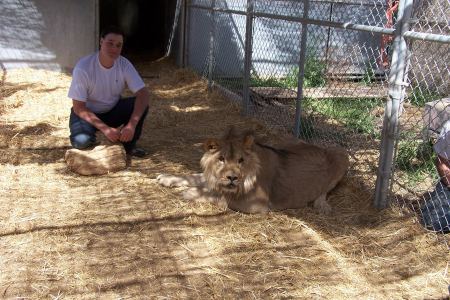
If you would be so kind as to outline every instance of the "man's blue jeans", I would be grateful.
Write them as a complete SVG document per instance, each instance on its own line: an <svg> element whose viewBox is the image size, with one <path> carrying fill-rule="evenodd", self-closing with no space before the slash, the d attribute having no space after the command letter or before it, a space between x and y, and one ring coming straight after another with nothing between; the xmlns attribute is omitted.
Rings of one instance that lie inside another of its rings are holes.
<svg viewBox="0 0 450 300"><path fill-rule="evenodd" d="M421 208L422 222L425 227L436 232L445 233L450 233L450 189L439 181L434 191L430 193L430 197Z"/></svg>
<svg viewBox="0 0 450 300"><path fill-rule="evenodd" d="M96 135L97 129L92 125L74 113L73 109L71 109L69 124L70 130L70 140L73 147L79 149L84 149L93 146L96 141ZM131 117L134 107L136 97L121 98L116 105L109 111L105 113L96 113L96 116L106 124L111 127L116 128L122 125L126 125ZM122 143L127 153L135 147L137 141L140 137L144 120L148 112L148 108L147 107L136 127L133 139L129 142Z"/></svg>

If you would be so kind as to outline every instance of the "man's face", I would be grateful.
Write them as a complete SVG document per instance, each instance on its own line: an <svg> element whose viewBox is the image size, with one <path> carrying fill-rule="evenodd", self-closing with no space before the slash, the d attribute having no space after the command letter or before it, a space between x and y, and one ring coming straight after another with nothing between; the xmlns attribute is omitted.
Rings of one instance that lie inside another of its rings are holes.
<svg viewBox="0 0 450 300"><path fill-rule="evenodd" d="M100 43L100 52L104 55L114 60L118 58L120 56L123 44L123 36L119 34L112 33L108 33L104 38L101 38Z"/></svg>

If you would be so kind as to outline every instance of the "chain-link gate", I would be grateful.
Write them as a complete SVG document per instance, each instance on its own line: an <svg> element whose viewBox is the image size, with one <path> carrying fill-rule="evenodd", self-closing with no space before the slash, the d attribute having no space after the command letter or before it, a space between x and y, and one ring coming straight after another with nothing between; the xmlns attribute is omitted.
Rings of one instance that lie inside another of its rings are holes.
<svg viewBox="0 0 450 300"><path fill-rule="evenodd" d="M449 82L450 4L448 0L326 0L281 1L245 0L192 0L186 2L183 33L186 41L184 57L187 66L194 69L208 79L209 86L218 88L232 99L241 102L243 114L259 118L272 128L289 132L310 142L325 145L338 144L347 148L352 160L351 174L360 181L362 186L375 191L375 205L380 208L386 207L389 199L396 199L400 206L407 208L421 219L432 192L440 179L434 164L435 155L432 146L443 123L450 115ZM445 210L450 200L443 198L432 207Z"/></svg>

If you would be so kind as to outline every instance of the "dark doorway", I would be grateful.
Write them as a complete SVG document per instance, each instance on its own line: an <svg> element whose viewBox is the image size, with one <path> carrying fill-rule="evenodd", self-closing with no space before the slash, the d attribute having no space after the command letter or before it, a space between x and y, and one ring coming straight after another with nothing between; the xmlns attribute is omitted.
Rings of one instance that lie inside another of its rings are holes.
<svg viewBox="0 0 450 300"><path fill-rule="evenodd" d="M154 0L150 1L146 0L99 0L100 32L105 27L111 25L117 26L123 30L126 36L123 52L122 54L133 61L140 60L154 60L162 57L165 53L172 25L176 0Z"/></svg>

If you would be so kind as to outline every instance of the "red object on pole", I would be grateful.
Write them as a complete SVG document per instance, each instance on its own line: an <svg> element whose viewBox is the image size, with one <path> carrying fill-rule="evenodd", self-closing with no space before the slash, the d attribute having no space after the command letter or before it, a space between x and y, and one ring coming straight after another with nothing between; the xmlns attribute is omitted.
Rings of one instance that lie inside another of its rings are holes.
<svg viewBox="0 0 450 300"><path fill-rule="evenodd" d="M391 35L383 35L382 34L380 51L381 53L379 61L379 67L386 68L390 67L389 66L389 62L387 50L387 46L392 42L393 38ZM386 14L387 21L385 25L385 28L392 28L394 24L394 15L397 10L398 10L399 0L386 0L387 7Z"/></svg>

